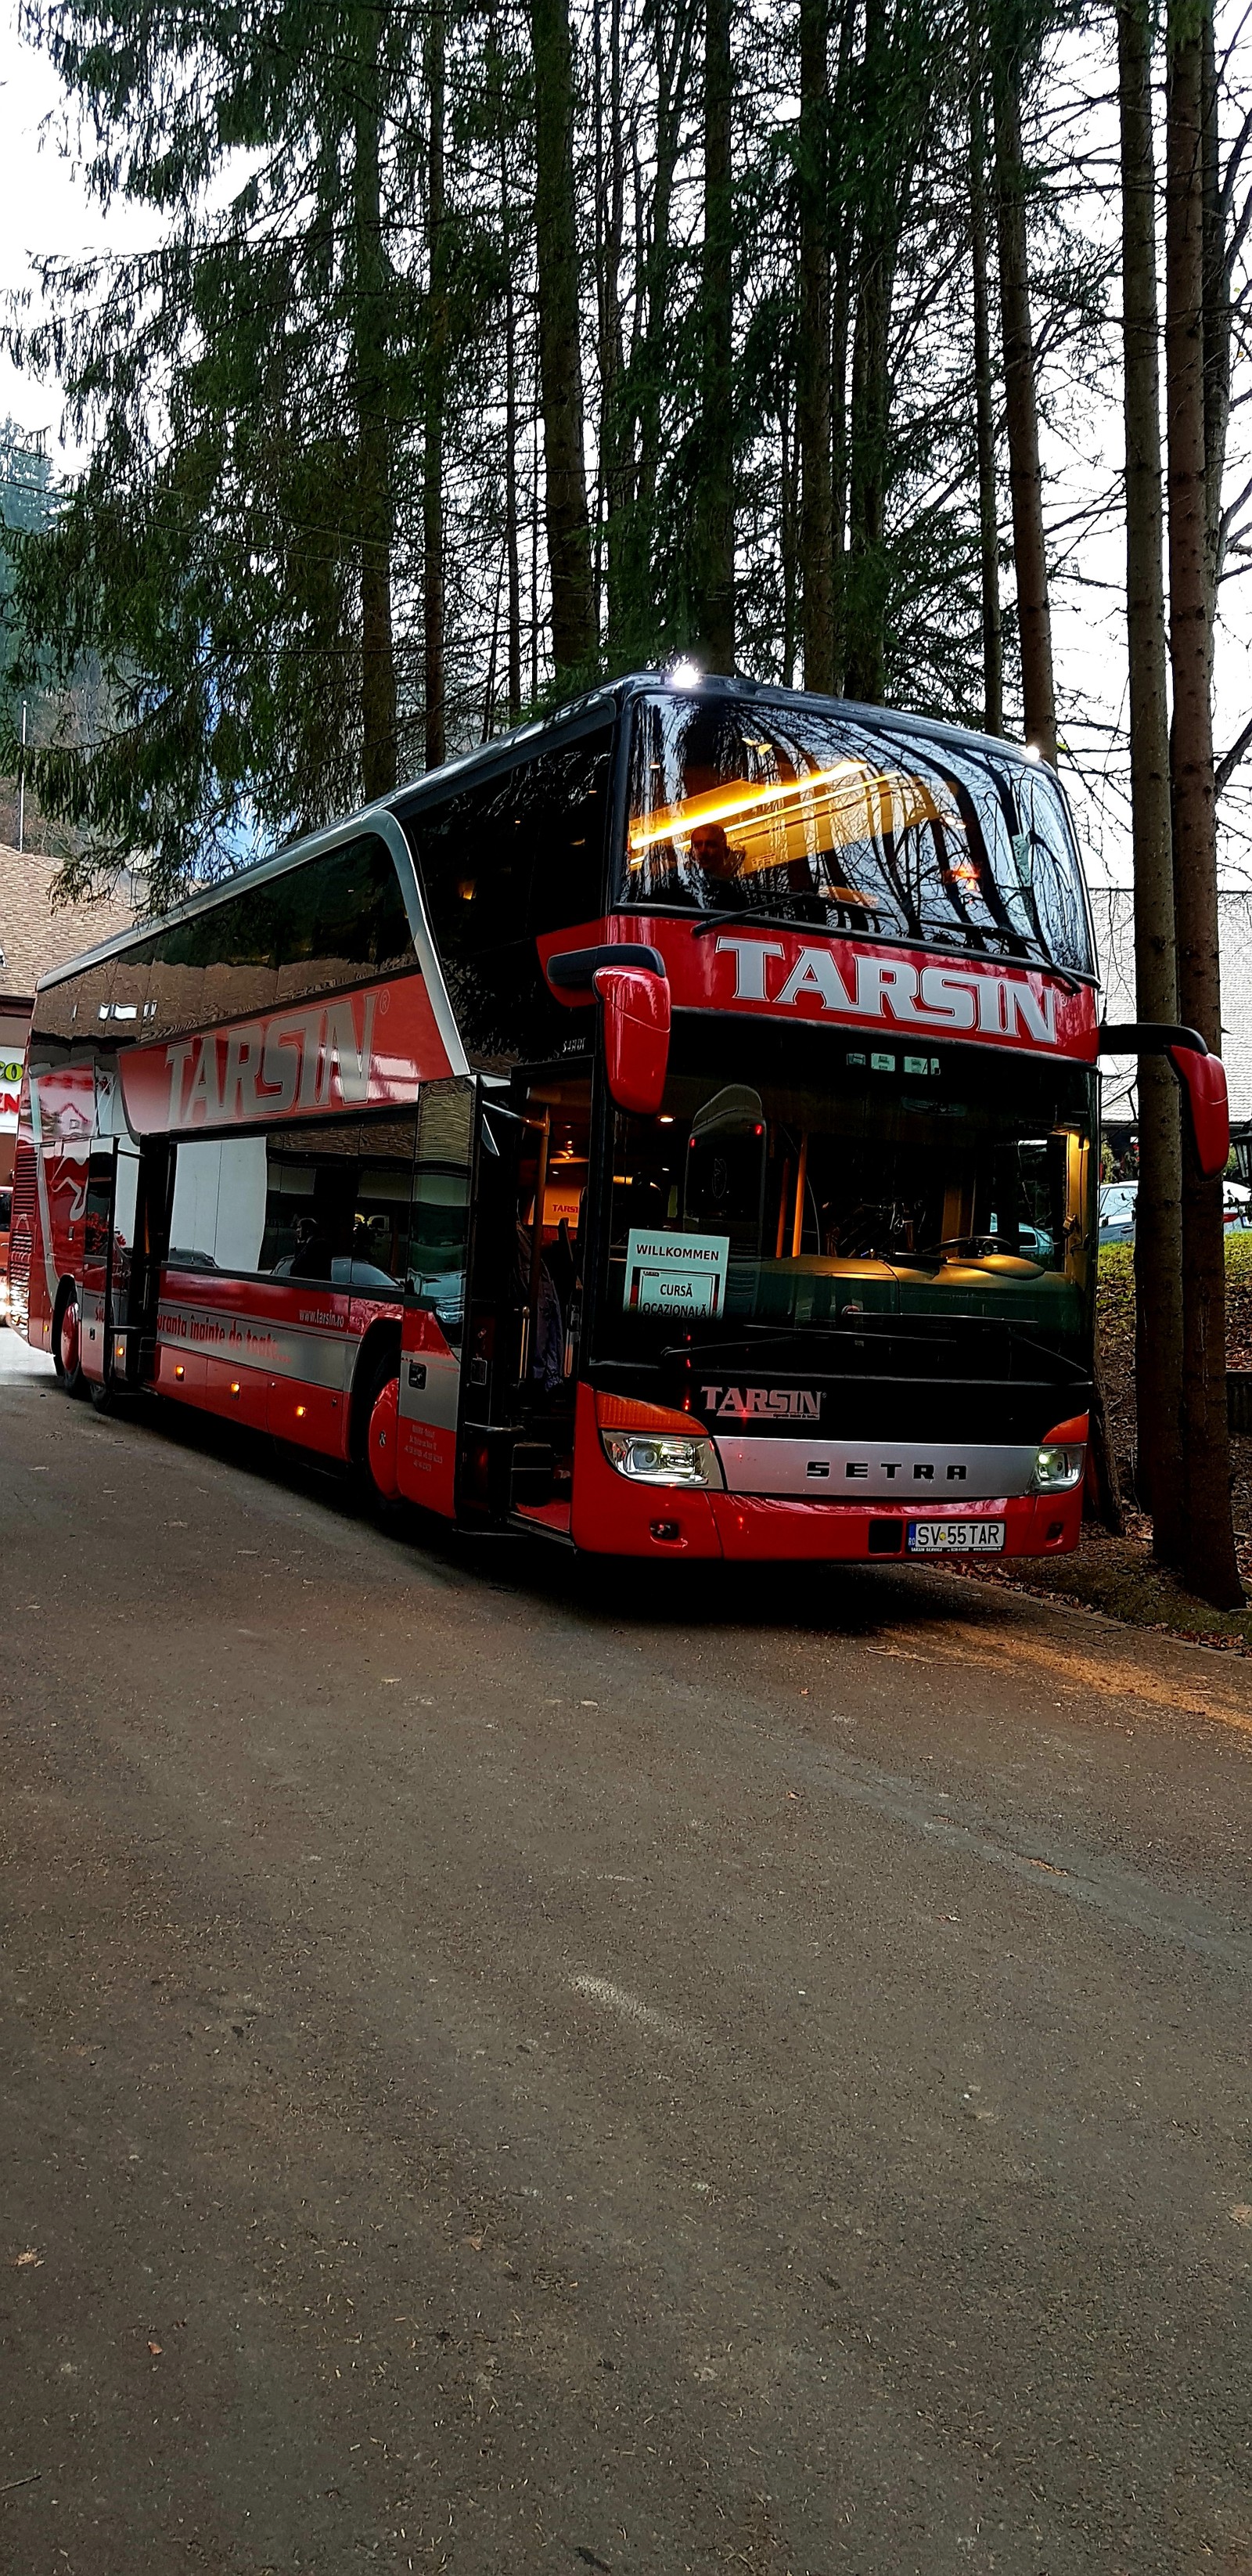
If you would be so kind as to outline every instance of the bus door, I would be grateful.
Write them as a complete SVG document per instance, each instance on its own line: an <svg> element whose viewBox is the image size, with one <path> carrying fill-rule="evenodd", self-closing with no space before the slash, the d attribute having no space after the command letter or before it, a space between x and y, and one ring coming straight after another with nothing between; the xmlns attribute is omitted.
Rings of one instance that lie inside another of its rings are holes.
<svg viewBox="0 0 1252 2576"><path fill-rule="evenodd" d="M569 1213L560 1191L572 1189L573 1154L559 1089L514 1096L509 1104L485 1090L477 1127L461 1444L461 1505L469 1514L501 1522L516 1514L556 1531L568 1529L573 1431L573 1256L568 1253ZM563 1214L569 1280L559 1277L556 1239Z"/></svg>
<svg viewBox="0 0 1252 2576"><path fill-rule="evenodd" d="M514 1455L525 1429L519 1386L523 1333L518 1217L522 1156L528 1133L524 1117L502 1097L502 1088L479 1077L473 1139L472 1220L469 1232L463 1379L459 1451L458 1507L467 1517L504 1522L511 1508Z"/></svg>
<svg viewBox="0 0 1252 2576"><path fill-rule="evenodd" d="M472 1077L424 1084L419 1094L398 1399L398 1486L405 1498L452 1517L455 1512L457 1451L467 1299L467 1256L479 1085Z"/></svg>
<svg viewBox="0 0 1252 2576"><path fill-rule="evenodd" d="M125 1375L129 1383L152 1384L158 1372L158 1319L162 1268L167 1257L174 1148L167 1137L146 1138L141 1145L133 1246L130 1254L128 1295L124 1304L114 1297L113 1357L115 1373L121 1374L119 1344L125 1331Z"/></svg>
<svg viewBox="0 0 1252 2576"><path fill-rule="evenodd" d="M140 1151L128 1138L97 1142L89 1156L84 1209L81 1306L81 1345L83 1373L89 1382L104 1385L127 1375L125 1342L120 1337L117 1355L113 1349L114 1327L123 1325L127 1311L139 1192Z"/></svg>

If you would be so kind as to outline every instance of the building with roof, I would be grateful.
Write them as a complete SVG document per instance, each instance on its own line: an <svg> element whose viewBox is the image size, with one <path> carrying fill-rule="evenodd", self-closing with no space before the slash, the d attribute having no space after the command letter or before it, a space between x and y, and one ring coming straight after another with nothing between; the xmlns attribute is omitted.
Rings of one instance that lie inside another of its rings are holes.
<svg viewBox="0 0 1252 2576"><path fill-rule="evenodd" d="M126 876L113 893L97 901L53 907L53 892L60 862L43 854L19 851L0 842L0 1187L11 1181L15 1150L18 1100L36 988L41 976L106 938L132 927L140 907L141 890L133 877Z"/></svg>

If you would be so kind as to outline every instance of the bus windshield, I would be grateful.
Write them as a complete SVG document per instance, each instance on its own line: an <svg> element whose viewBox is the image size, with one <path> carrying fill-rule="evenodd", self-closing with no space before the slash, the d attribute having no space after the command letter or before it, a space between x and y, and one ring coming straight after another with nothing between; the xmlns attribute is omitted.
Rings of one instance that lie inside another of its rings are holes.
<svg viewBox="0 0 1252 2576"><path fill-rule="evenodd" d="M752 910L826 930L1022 959L1089 974L1092 964L1078 858L1060 789L1048 770L978 743L800 703L785 705L671 694L641 698L634 711L629 815L621 899L630 904L711 912Z"/></svg>
<svg viewBox="0 0 1252 2576"><path fill-rule="evenodd" d="M1083 1374L1092 1290L1092 1077L1083 1066L997 1054L993 1066L972 1047L868 1049L816 1032L689 1018L677 1022L665 1106L657 1119L617 1118L607 1244L596 1333L597 1355L650 1364L684 1344L697 1353L734 1335L828 1351L827 1368L858 1371L884 1363L882 1336L913 1349L918 1375L935 1370L934 1334L968 1342L972 1366L957 1373L991 1377Z"/></svg>

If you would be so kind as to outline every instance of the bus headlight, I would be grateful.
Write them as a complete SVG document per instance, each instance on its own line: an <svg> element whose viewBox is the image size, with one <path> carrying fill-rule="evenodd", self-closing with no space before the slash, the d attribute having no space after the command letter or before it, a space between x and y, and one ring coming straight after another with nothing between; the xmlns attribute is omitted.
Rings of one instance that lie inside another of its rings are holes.
<svg viewBox="0 0 1252 2576"><path fill-rule="evenodd" d="M1034 1490L1041 1493L1072 1489L1082 1480L1085 1458L1085 1444L1044 1444L1037 1452L1033 1480Z"/></svg>
<svg viewBox="0 0 1252 2576"><path fill-rule="evenodd" d="M658 1486L720 1488L723 1482L712 1440L693 1434L602 1429L601 1438L606 1456L616 1471L633 1480Z"/></svg>

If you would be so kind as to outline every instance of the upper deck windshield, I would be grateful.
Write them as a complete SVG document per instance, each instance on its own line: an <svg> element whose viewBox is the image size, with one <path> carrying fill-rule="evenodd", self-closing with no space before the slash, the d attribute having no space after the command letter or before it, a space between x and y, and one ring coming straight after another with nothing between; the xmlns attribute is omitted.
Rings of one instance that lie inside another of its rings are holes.
<svg viewBox="0 0 1252 2576"><path fill-rule="evenodd" d="M630 807L622 901L716 913L747 910L836 932L1007 957L1089 974L1092 964L1078 857L1059 787L1047 769L955 735L950 738L819 708L660 693L637 702L632 742Z"/></svg>

